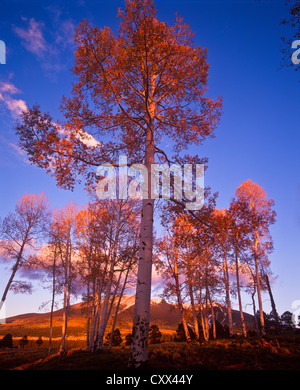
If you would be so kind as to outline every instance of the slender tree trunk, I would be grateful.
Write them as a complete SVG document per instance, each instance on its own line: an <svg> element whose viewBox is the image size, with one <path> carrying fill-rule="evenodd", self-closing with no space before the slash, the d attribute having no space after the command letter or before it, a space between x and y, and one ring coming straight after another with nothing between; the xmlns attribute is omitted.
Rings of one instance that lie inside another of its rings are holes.
<svg viewBox="0 0 300 390"><path fill-rule="evenodd" d="M70 294L70 281L71 275L70 271L71 253L70 243L68 242L67 244L65 261L63 262L65 271L65 276L64 274L65 279L64 284L64 294L63 313L62 334L62 336L60 348L60 352L63 353L65 350L65 343L67 331L68 314L69 310Z"/></svg>
<svg viewBox="0 0 300 390"><path fill-rule="evenodd" d="M210 293L209 289L208 278L208 271L207 264L206 262L205 273L205 293L206 309L205 324L206 328L207 340L208 342L210 335L209 330L208 315L209 311L208 306L208 302L210 305L212 309L211 302ZM214 315L214 313L212 313L212 318ZM215 325L214 323L213 325Z"/></svg>
<svg viewBox="0 0 300 390"><path fill-rule="evenodd" d="M274 318L276 326L276 329L279 330L280 328L279 317L277 312L275 303L271 288L268 275L266 273L265 276L266 284L267 286L270 298L272 309L272 311Z"/></svg>
<svg viewBox="0 0 300 390"><path fill-rule="evenodd" d="M214 310L213 303L211 299L210 292L209 295L209 299L211 310L212 320L212 324L213 338L216 339L216 332L215 315Z"/></svg>
<svg viewBox="0 0 300 390"><path fill-rule="evenodd" d="M114 319L113 322L110 336L108 349L111 349L113 338L113 336L117 319L117 317L120 305L124 292L127 282L128 274L129 276L130 267L130 265L127 270L122 288L115 311Z"/></svg>
<svg viewBox="0 0 300 390"><path fill-rule="evenodd" d="M97 340L99 332L100 320L101 316L102 300L102 291L104 286L104 282L102 278L100 280L99 277L96 281L96 292L94 302L94 317L93 315L91 334L90 349L94 352L96 351L97 345ZM107 271L109 261L106 258L103 271L103 275L105 275Z"/></svg>
<svg viewBox="0 0 300 390"><path fill-rule="evenodd" d="M50 354L52 345L52 341L53 325L53 315L55 299L56 287L56 248L55 246L53 262L52 279L52 297L50 315L49 334L49 338L48 355Z"/></svg>
<svg viewBox="0 0 300 390"><path fill-rule="evenodd" d="M235 252L235 257L236 273L237 291L238 297L239 307L241 322L243 334L246 339L247 337L247 332L244 317L242 306L242 303L240 291L239 277L238 258L238 252L237 247L236 245Z"/></svg>
<svg viewBox="0 0 300 390"><path fill-rule="evenodd" d="M91 321L91 312L90 301L88 298L87 303L87 317L86 334L86 350L89 351L90 349L90 339Z"/></svg>
<svg viewBox="0 0 300 390"><path fill-rule="evenodd" d="M206 341L210 340L209 339L209 331L208 314L208 302L206 297L206 299L205 311L204 322L206 335L207 339Z"/></svg>
<svg viewBox="0 0 300 390"><path fill-rule="evenodd" d="M192 313L194 324L195 331L197 340L200 340L200 335L198 323L197 312L195 306L192 281L191 275L191 271L189 265L188 266L188 281L189 293L191 305ZM187 251L187 256L188 254L188 249Z"/></svg>
<svg viewBox="0 0 300 390"><path fill-rule="evenodd" d="M60 348L60 352L63 353L65 350L65 342L67 330L68 311L67 295L68 295L67 283L65 283L64 290L64 297L63 312L62 331L62 336Z"/></svg>
<svg viewBox="0 0 300 390"><path fill-rule="evenodd" d="M95 344L94 346L95 341L96 325L96 321L98 302L98 294L96 291L93 300L92 308L91 313L91 319L90 332L89 341L88 350L93 351L94 351Z"/></svg>
<svg viewBox="0 0 300 390"><path fill-rule="evenodd" d="M256 314L256 308L255 299L256 289L254 285L254 289L252 294L251 295L252 300L253 314L254 318L255 326L257 333L258 335L259 333L259 328L257 319Z"/></svg>
<svg viewBox="0 0 300 390"><path fill-rule="evenodd" d="M116 285L114 289L113 295L110 302L108 313L108 318L110 318L113 307L116 297L118 289L120 284L121 278L123 271L122 269L119 273L119 276Z"/></svg>
<svg viewBox="0 0 300 390"><path fill-rule="evenodd" d="M148 361L148 343L150 314L151 292L152 262L153 234L153 225L154 199L151 199L151 165L154 164L154 155L153 122L149 123L146 137L145 160L145 165L148 171L148 199L143 199L142 204L140 239L138 257L138 268L135 304L133 321L131 351L129 361L129 367L138 368L145 366ZM150 113L154 114L154 108L150 107Z"/></svg>
<svg viewBox="0 0 300 390"><path fill-rule="evenodd" d="M229 283L228 267L227 262L227 256L225 250L223 250L223 270L224 280L226 295L226 301L228 316L229 333L231 337L233 334L233 330L232 315L230 298Z"/></svg>
<svg viewBox="0 0 300 390"><path fill-rule="evenodd" d="M113 255L110 263L110 267L107 285L105 293L105 296L103 304L101 316L100 327L99 332L97 338L97 350L101 350L103 346L103 341L104 335L108 320L109 312L109 305L111 289L113 277L113 275L115 260L114 256Z"/></svg>
<svg viewBox="0 0 300 390"><path fill-rule="evenodd" d="M178 271L178 248L176 245L175 249L174 264L174 274L173 274L175 282L175 289L177 297L178 306L180 313L183 325L185 335L187 342L191 342L191 339L187 323L185 309L184 311L183 303L181 297L180 287Z"/></svg>
<svg viewBox="0 0 300 390"><path fill-rule="evenodd" d="M209 335L208 335L205 323L205 316L203 304L201 294L201 290L200 292L200 300L199 304L200 310L200 316L202 329L204 340L207 341L209 340Z"/></svg>
<svg viewBox="0 0 300 390"><path fill-rule="evenodd" d="M6 297L12 282L19 267L22 257L25 245L26 244L29 232L29 228L25 235L25 237L23 241L19 251L17 257L16 261L12 270L12 272L5 289L1 299L0 304L1 308L6 299Z"/></svg>
<svg viewBox="0 0 300 390"><path fill-rule="evenodd" d="M1 299L1 308L6 299L6 297L12 282L19 266L20 261L21 257L21 255L19 254L16 262L12 270L12 272L5 289Z"/></svg>
<svg viewBox="0 0 300 390"><path fill-rule="evenodd" d="M96 299L96 304L95 313L92 330L93 330L93 337L91 337L91 349L94 353L96 351L97 347L97 338L98 338L100 322L102 305L102 291L100 291Z"/></svg>
<svg viewBox="0 0 300 390"><path fill-rule="evenodd" d="M86 348L88 352L90 349L90 339L91 319L91 296L90 298L91 292L90 293L91 287L91 258L92 246L90 246L89 251L89 253L87 261L88 265L87 284L87 321L86 340Z"/></svg>
<svg viewBox="0 0 300 390"><path fill-rule="evenodd" d="M256 235L254 247L254 258L255 262L256 280L257 290L259 309L260 316L261 332L262 337L266 334L265 329L264 319L262 301L261 293L260 280L259 270L258 257L258 243L259 237L256 229L255 231L255 235Z"/></svg>
<svg viewBox="0 0 300 390"><path fill-rule="evenodd" d="M191 305L193 318L194 322L194 326L197 340L199 341L200 340L200 336L198 320L197 313L195 308L194 301Z"/></svg>

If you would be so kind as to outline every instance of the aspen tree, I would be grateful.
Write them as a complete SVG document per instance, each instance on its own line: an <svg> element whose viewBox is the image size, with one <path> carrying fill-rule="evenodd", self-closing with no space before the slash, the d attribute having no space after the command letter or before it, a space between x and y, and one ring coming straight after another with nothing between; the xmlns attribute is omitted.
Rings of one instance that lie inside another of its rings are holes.
<svg viewBox="0 0 300 390"><path fill-rule="evenodd" d="M262 273L261 271L264 267L263 262L268 249L273 248L270 244L271 238L269 230L270 225L275 222L276 213L273 209L274 205L274 200L268 198L264 188L259 186L258 184L249 179L243 182L237 189L235 195L235 200L239 205L239 216L243 224L248 227L250 241L249 246L254 262L255 276L255 282L258 300L261 329L261 334L265 336L265 331L263 311L262 298L261 293Z"/></svg>
<svg viewBox="0 0 300 390"><path fill-rule="evenodd" d="M34 106L23 113L21 121L17 127L21 148L27 152L30 161L54 175L60 187L72 189L80 178L84 177L87 186L93 183L97 166L104 163L116 164L119 156L127 156L129 165L135 162L144 164L148 171L148 196L142 202L139 256L130 363L130 367L141 367L148 362L148 341L150 310L153 237L153 221L154 201L151 197L151 165L157 162L158 155L168 163L172 160L163 147L166 137L173 141L174 159L177 163L180 151L192 145L199 145L212 135L220 117L221 99L214 101L205 96L208 75L207 50L195 44L192 31L182 18L177 17L173 25L158 21L153 0L125 0L125 11L119 11L120 25L116 38L108 26L101 29L91 26L86 20L81 22L74 36L77 46L73 71L77 80L74 84L71 98L63 98L61 108L66 119L65 123L59 124L48 114L42 114L39 106Z"/></svg>
<svg viewBox="0 0 300 390"><path fill-rule="evenodd" d="M15 275L20 268L25 265L27 260L26 251L29 248L34 249L34 245L38 240L38 238L48 230L49 206L46 195L43 193L39 195L35 194L24 194L18 201L15 208L15 211L4 218L1 224L1 240L0 245L3 252L3 256L13 262L12 272L4 290L2 296L0 303L0 310L6 299L9 290L13 287Z"/></svg>

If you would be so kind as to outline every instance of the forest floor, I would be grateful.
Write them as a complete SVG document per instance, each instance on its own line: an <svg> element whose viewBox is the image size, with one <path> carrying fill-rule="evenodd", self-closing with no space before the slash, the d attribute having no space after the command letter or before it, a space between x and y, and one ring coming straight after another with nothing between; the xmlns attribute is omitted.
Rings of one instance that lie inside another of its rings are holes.
<svg viewBox="0 0 300 390"><path fill-rule="evenodd" d="M294 339L275 338L266 340L254 338L249 340L235 339L228 339L216 340L201 344L197 343L174 342L149 345L149 355L148 370L280 370L300 370L300 340ZM129 347L114 347L110 350L105 350L95 354L85 351L83 347L69 348L63 355L59 354L58 349L54 349L48 357L45 346L37 348L30 347L6 349L0 350L0 370L126 370L129 356Z"/></svg>

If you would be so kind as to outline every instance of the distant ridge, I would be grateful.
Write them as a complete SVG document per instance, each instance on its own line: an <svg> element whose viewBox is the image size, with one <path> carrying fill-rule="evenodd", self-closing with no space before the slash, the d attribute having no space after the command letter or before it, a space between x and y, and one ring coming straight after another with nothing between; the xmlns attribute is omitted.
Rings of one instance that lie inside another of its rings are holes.
<svg viewBox="0 0 300 390"><path fill-rule="evenodd" d="M50 312L44 313L27 313L7 318L5 324L0 324L0 336L10 332L15 337L24 335L25 334L35 336L48 336L49 330ZM154 324L158 325L161 330L172 331L176 331L178 324L182 321L177 305L168 303L164 300L159 298L153 298L151 301L150 325ZM70 307L68 326L68 334L76 336L84 335L86 331L86 319L82 309L83 303L76 303ZM131 332L132 322L135 300L135 295L124 295L120 305L116 327ZM59 309L53 312L53 328L54 336L58 337L61 335L62 309ZM216 319L223 324L227 322L227 310L222 304L216 304L215 309L216 315ZM254 316L244 312L247 329L252 329L254 324ZM233 319L236 329L239 329L240 315L239 311L233 309L232 312Z"/></svg>

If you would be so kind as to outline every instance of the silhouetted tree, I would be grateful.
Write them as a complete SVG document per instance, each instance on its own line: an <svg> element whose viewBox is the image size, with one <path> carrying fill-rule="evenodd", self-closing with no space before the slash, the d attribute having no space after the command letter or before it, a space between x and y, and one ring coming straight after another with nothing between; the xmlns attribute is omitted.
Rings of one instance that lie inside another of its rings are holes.
<svg viewBox="0 0 300 390"><path fill-rule="evenodd" d="M187 341L186 336L184 330L183 324L181 323L179 323L177 328L176 331L176 340L179 341ZM196 339L196 335L192 328L189 325L188 327L189 335L191 340L195 340Z"/></svg>
<svg viewBox="0 0 300 390"><path fill-rule="evenodd" d="M151 325L149 331L149 342L152 344L156 343L160 343L161 342L162 334L159 329L158 325L154 324L155 325Z"/></svg>
<svg viewBox="0 0 300 390"><path fill-rule="evenodd" d="M118 328L113 331L112 345L115 346L119 346L122 342L123 340L121 336L120 330ZM111 333L108 333L105 338L109 341L110 339Z"/></svg>
<svg viewBox="0 0 300 390"><path fill-rule="evenodd" d="M13 348L13 342L12 335L10 334L6 334L0 341L0 348Z"/></svg>

